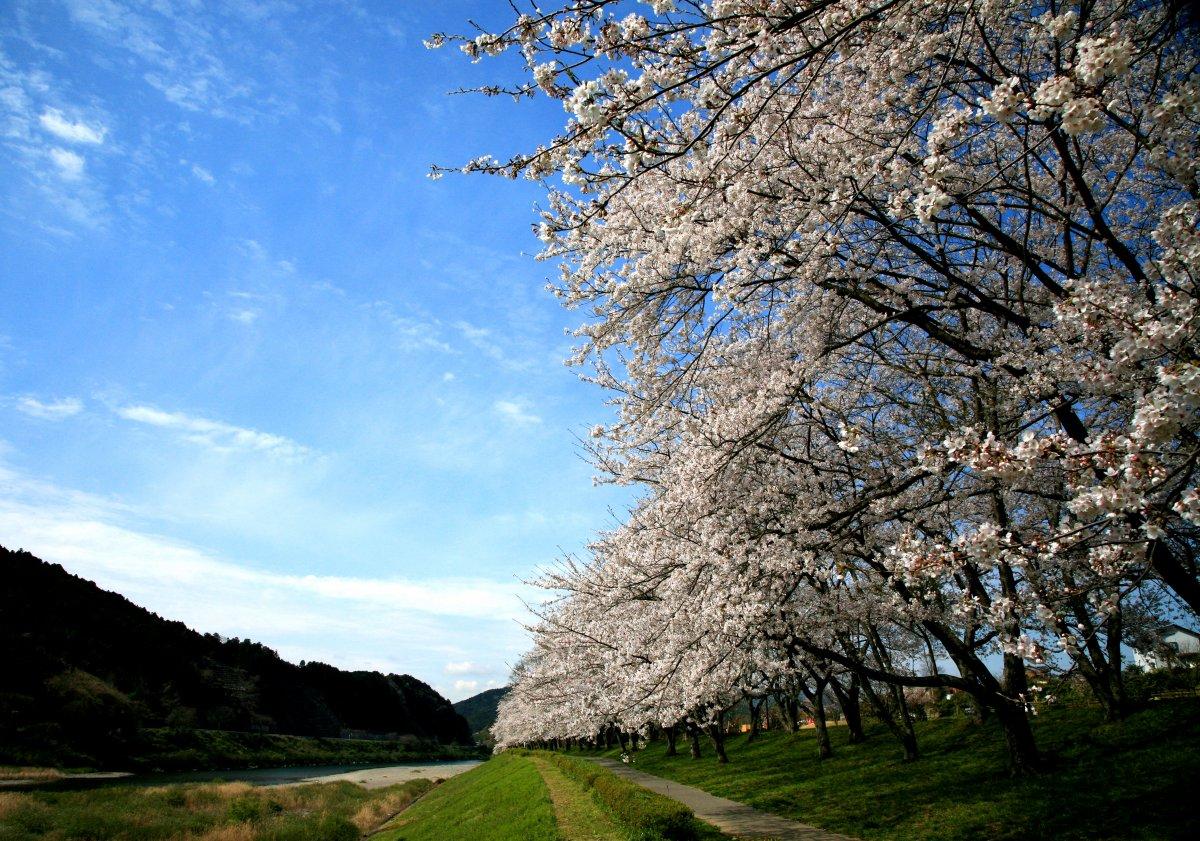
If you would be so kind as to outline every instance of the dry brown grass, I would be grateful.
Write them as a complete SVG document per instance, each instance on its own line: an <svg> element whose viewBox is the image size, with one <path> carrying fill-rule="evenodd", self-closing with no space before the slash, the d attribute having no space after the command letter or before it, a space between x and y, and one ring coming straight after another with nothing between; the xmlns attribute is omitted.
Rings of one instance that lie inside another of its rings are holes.
<svg viewBox="0 0 1200 841"><path fill-rule="evenodd" d="M183 837L183 841L254 841L257 834L252 824L248 823L237 823L213 828L200 835L187 834Z"/></svg>
<svg viewBox="0 0 1200 841"><path fill-rule="evenodd" d="M42 781L60 779L66 775L61 770L53 768L20 766L0 766L0 780L37 780Z"/></svg>
<svg viewBox="0 0 1200 841"><path fill-rule="evenodd" d="M254 787L248 783L240 782L209 784L184 788L184 801L189 810L210 812L216 809L223 809L232 799L254 791Z"/></svg>
<svg viewBox="0 0 1200 841"><path fill-rule="evenodd" d="M29 800L25 795L13 792L0 792L0 819L4 819L19 809L26 805Z"/></svg>
<svg viewBox="0 0 1200 841"><path fill-rule="evenodd" d="M403 791L390 793L387 797L363 805L349 820L363 833L378 827L390 818L412 803L415 798L413 792Z"/></svg>

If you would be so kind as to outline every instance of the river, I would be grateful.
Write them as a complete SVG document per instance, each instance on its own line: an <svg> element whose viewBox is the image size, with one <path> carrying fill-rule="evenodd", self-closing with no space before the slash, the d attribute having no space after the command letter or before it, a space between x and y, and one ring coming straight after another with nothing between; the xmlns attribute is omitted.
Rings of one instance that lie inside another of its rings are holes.
<svg viewBox="0 0 1200 841"><path fill-rule="evenodd" d="M21 791L40 790L72 790L113 785L155 786L181 783L242 781L258 786L288 785L304 782L326 782L344 780L375 788L419 778L435 779L451 777L480 765L479 759L390 765L338 765L196 771L157 772L123 775L71 775L54 780L5 785L4 789Z"/></svg>

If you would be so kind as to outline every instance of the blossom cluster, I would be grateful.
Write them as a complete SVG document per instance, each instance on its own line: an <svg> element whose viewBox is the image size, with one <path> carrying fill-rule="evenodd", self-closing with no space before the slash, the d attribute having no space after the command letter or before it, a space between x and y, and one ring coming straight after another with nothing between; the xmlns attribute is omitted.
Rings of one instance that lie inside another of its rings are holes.
<svg viewBox="0 0 1200 841"><path fill-rule="evenodd" d="M553 289L565 305L585 312L573 364L611 393L616 412L588 443L601 479L644 488L626 522L541 582L561 596L542 615L495 730L502 743L593 735L602 727L701 726L742 697L804 691L839 679L962 689L1019 728L1024 665L1071 664L1100 696L1115 691L1122 623L1155 587L1192 610L1200 610L1195 560L1200 506L1200 239L1198 46L1176 22L1176 4L1108 1L1037 8L1012 0L972 4L871 0L794 3L765 0L629 4L579 0L532 12L507 31L463 41L472 57L519 48L532 81L513 90L563 100L565 131L532 153L468 168L550 181L539 234L561 271ZM1004 660L1002 681L988 665L993 654Z"/></svg>

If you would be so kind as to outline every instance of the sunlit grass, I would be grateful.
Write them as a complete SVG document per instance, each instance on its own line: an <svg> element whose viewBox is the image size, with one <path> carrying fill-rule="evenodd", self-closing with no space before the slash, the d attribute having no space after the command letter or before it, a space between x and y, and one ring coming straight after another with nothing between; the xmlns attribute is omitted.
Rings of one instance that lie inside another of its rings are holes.
<svg viewBox="0 0 1200 841"><path fill-rule="evenodd" d="M1043 773L1027 779L1012 779L1006 769L1004 740L998 728L959 718L917 723L922 756L915 763L903 763L898 746L881 727L873 729L867 744L847 745L843 728L833 728L834 758L817 760L813 732L762 734L755 743L732 737L728 742L729 765L719 766L709 749L701 760L690 760L685 747L680 756L665 758L665 742L653 743L636 755L636 767L796 820L867 839L997 839L1155 839L1200 837L1200 814L1191 791L1200 775L1200 702L1184 701L1154 706L1118 724L1105 724L1095 709L1055 709L1035 719L1034 729L1049 766Z"/></svg>
<svg viewBox="0 0 1200 841"><path fill-rule="evenodd" d="M553 806L547 788L533 763L526 758L505 753L473 769L448 780L401 815L376 841L447 841L451 839L486 839L490 841L555 841L559 838Z"/></svg>

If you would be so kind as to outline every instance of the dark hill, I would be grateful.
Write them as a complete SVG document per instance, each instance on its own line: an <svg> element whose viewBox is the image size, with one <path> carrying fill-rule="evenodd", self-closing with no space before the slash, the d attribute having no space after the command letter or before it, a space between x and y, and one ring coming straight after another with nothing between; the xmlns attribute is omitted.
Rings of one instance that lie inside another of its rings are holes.
<svg viewBox="0 0 1200 841"><path fill-rule="evenodd" d="M169 621L33 555L0 548L0 649L7 656L0 672L0 750L64 743L100 761L119 759L123 745L141 728L210 729L329 737L406 738L441 744L471 744L471 730L444 697L412 676L360 671L349 672L321 663L291 664L260 643L199 633L176 621Z"/></svg>
<svg viewBox="0 0 1200 841"><path fill-rule="evenodd" d="M471 697L455 703L453 707L457 713L466 719L472 733L478 733L484 730L490 730L496 719L499 704L509 691L509 687L501 687L487 690Z"/></svg>

